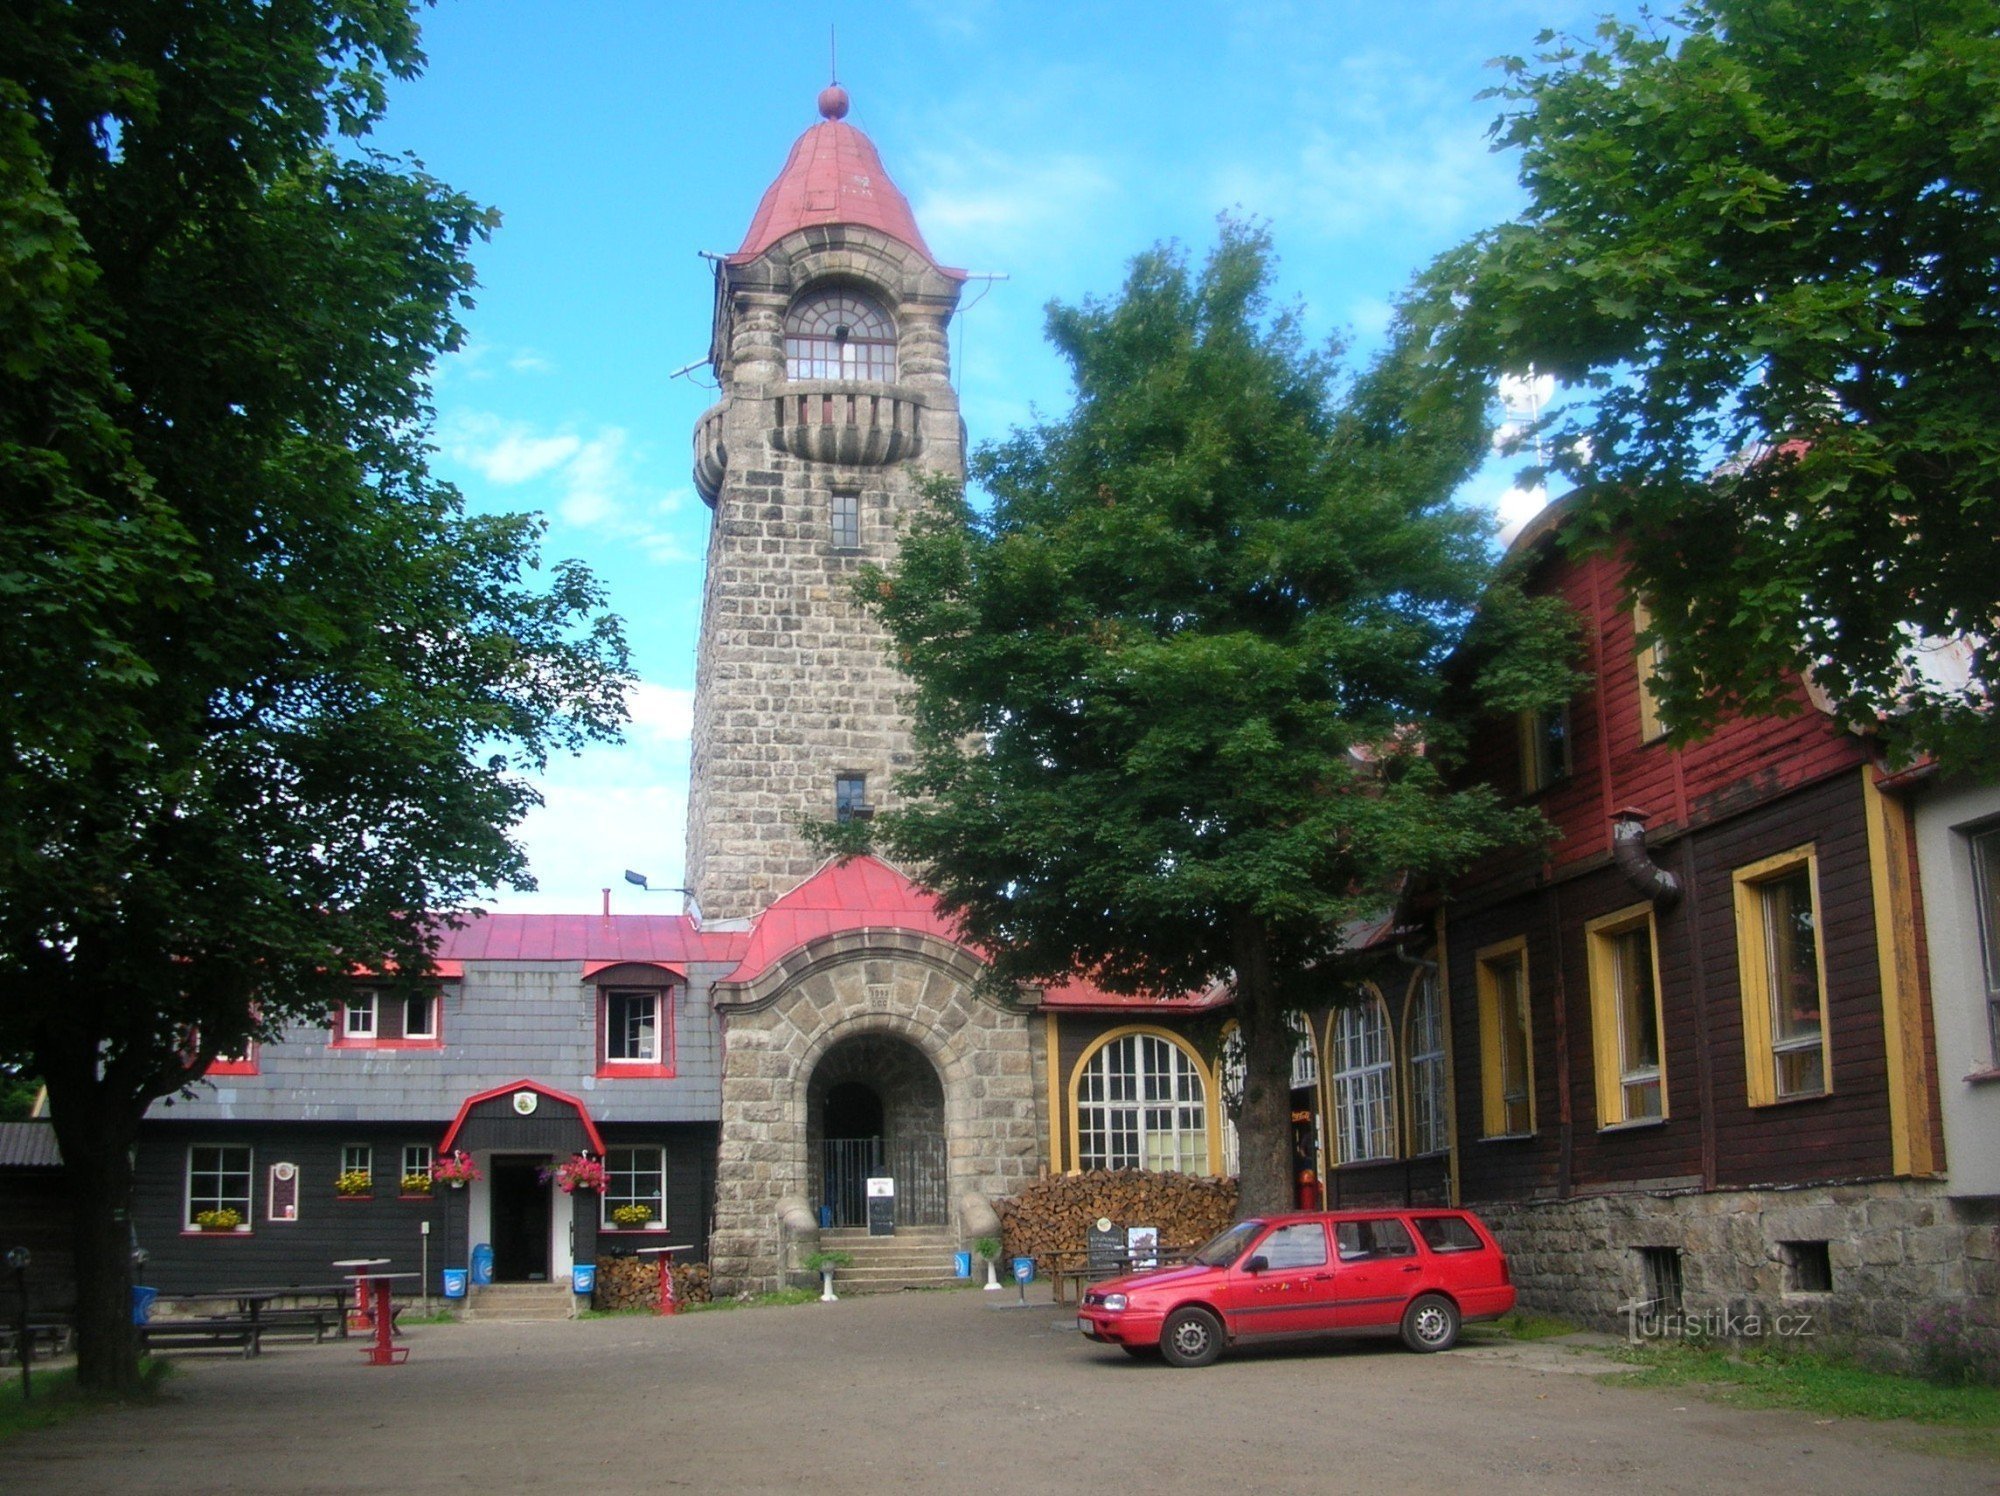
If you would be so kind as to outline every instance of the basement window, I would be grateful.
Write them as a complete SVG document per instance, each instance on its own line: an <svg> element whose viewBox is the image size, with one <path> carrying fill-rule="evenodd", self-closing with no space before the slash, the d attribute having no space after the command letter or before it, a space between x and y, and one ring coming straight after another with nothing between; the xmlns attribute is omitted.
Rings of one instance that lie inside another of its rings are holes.
<svg viewBox="0 0 2000 1496"><path fill-rule="evenodd" d="M1833 1283L1828 1241L1781 1241L1779 1248L1784 1267L1784 1291L1788 1294L1825 1294L1833 1291Z"/></svg>
<svg viewBox="0 0 2000 1496"><path fill-rule="evenodd" d="M1642 1273L1643 1317L1651 1319L1680 1314L1683 1308L1683 1274L1680 1248L1674 1247L1643 1247L1638 1249Z"/></svg>

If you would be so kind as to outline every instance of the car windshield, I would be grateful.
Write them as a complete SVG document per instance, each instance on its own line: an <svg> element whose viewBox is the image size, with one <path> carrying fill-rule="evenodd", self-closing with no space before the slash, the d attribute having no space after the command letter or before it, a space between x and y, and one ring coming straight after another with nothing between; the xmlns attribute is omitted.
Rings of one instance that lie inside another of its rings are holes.
<svg viewBox="0 0 2000 1496"><path fill-rule="evenodd" d="M1227 1266L1233 1263L1247 1247L1255 1233L1262 1228L1263 1222L1255 1220L1248 1220L1232 1226L1212 1239L1191 1256L1190 1262L1211 1266Z"/></svg>

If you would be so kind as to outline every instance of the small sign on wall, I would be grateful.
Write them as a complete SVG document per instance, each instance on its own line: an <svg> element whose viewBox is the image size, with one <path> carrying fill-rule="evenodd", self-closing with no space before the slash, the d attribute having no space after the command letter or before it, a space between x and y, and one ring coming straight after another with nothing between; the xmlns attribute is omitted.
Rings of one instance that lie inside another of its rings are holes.
<svg viewBox="0 0 2000 1496"><path fill-rule="evenodd" d="M868 1232L871 1236L893 1235L895 1230L895 1182L891 1177L869 1177L866 1182Z"/></svg>
<svg viewBox="0 0 2000 1496"><path fill-rule="evenodd" d="M270 1165L266 1220L270 1222L297 1222L298 1216L299 1177L297 1164L289 1162L280 1162Z"/></svg>

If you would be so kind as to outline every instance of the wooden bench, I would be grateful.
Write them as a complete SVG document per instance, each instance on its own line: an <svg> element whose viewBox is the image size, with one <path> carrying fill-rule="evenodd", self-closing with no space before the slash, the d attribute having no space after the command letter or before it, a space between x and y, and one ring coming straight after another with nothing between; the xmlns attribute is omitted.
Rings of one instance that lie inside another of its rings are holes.
<svg viewBox="0 0 2000 1496"><path fill-rule="evenodd" d="M211 1316L199 1319L158 1321L137 1327L142 1350L179 1348L239 1348L246 1358L260 1353L260 1337L266 1331L247 1314Z"/></svg>
<svg viewBox="0 0 2000 1496"><path fill-rule="evenodd" d="M263 1337L311 1334L314 1343L320 1343L330 1332L345 1340L348 1334L347 1315L344 1309L319 1306L304 1306L291 1308L264 1308L256 1319Z"/></svg>
<svg viewBox="0 0 2000 1496"><path fill-rule="evenodd" d="M31 1319L27 1326L28 1344L35 1359L45 1359L62 1354L69 1346L73 1333L73 1325L68 1319ZM20 1328L17 1323L0 1324L0 1362L17 1362L20 1358L19 1344Z"/></svg>
<svg viewBox="0 0 2000 1496"><path fill-rule="evenodd" d="M1051 1280L1054 1303L1062 1304L1080 1300L1090 1284L1135 1272L1152 1271L1185 1262L1195 1247L1162 1247L1138 1255L1136 1267L1133 1253L1118 1253L1115 1258L1101 1256L1094 1261L1085 1249L1044 1253L1037 1259L1038 1269Z"/></svg>

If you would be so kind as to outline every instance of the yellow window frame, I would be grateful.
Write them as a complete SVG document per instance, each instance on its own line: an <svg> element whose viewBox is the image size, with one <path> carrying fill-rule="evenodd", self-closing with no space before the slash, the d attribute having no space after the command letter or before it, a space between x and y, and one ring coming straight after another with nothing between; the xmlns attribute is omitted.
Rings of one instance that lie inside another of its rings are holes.
<svg viewBox="0 0 2000 1496"><path fill-rule="evenodd" d="M1755 1108L1832 1094L1831 1050L1833 1037L1829 1020L1824 925L1815 849L1808 843L1733 870L1732 879L1749 1104ZM1773 1038L1774 997L1769 980L1769 950L1765 932L1763 887L1802 868L1806 871L1811 905L1819 1015L1820 1090L1779 1096L1776 1076L1777 1048Z"/></svg>
<svg viewBox="0 0 2000 1496"><path fill-rule="evenodd" d="M1664 1121L1669 1114L1668 1075L1657 925L1652 904L1641 903L1595 918L1585 925L1599 1128ZM1630 1117L1625 1094L1615 951L1616 939L1642 927L1646 932L1652 979L1654 1030L1659 1049L1658 1078L1660 1109L1657 1116Z"/></svg>
<svg viewBox="0 0 2000 1496"><path fill-rule="evenodd" d="M1657 640L1654 644L1635 645L1635 666L1638 682L1640 731L1642 743L1651 743L1667 735L1668 728L1662 716L1653 681L1666 654L1665 646ZM1632 607L1635 639L1651 627L1650 609L1642 598L1634 597Z"/></svg>
<svg viewBox="0 0 2000 1496"><path fill-rule="evenodd" d="M1479 1013L1483 1135L1490 1138L1533 1135L1536 1131L1536 1097L1532 1013L1526 936L1521 936L1478 950L1474 960ZM1517 969L1527 1116L1525 1128L1510 1127L1507 1112L1499 971L1508 965Z"/></svg>

